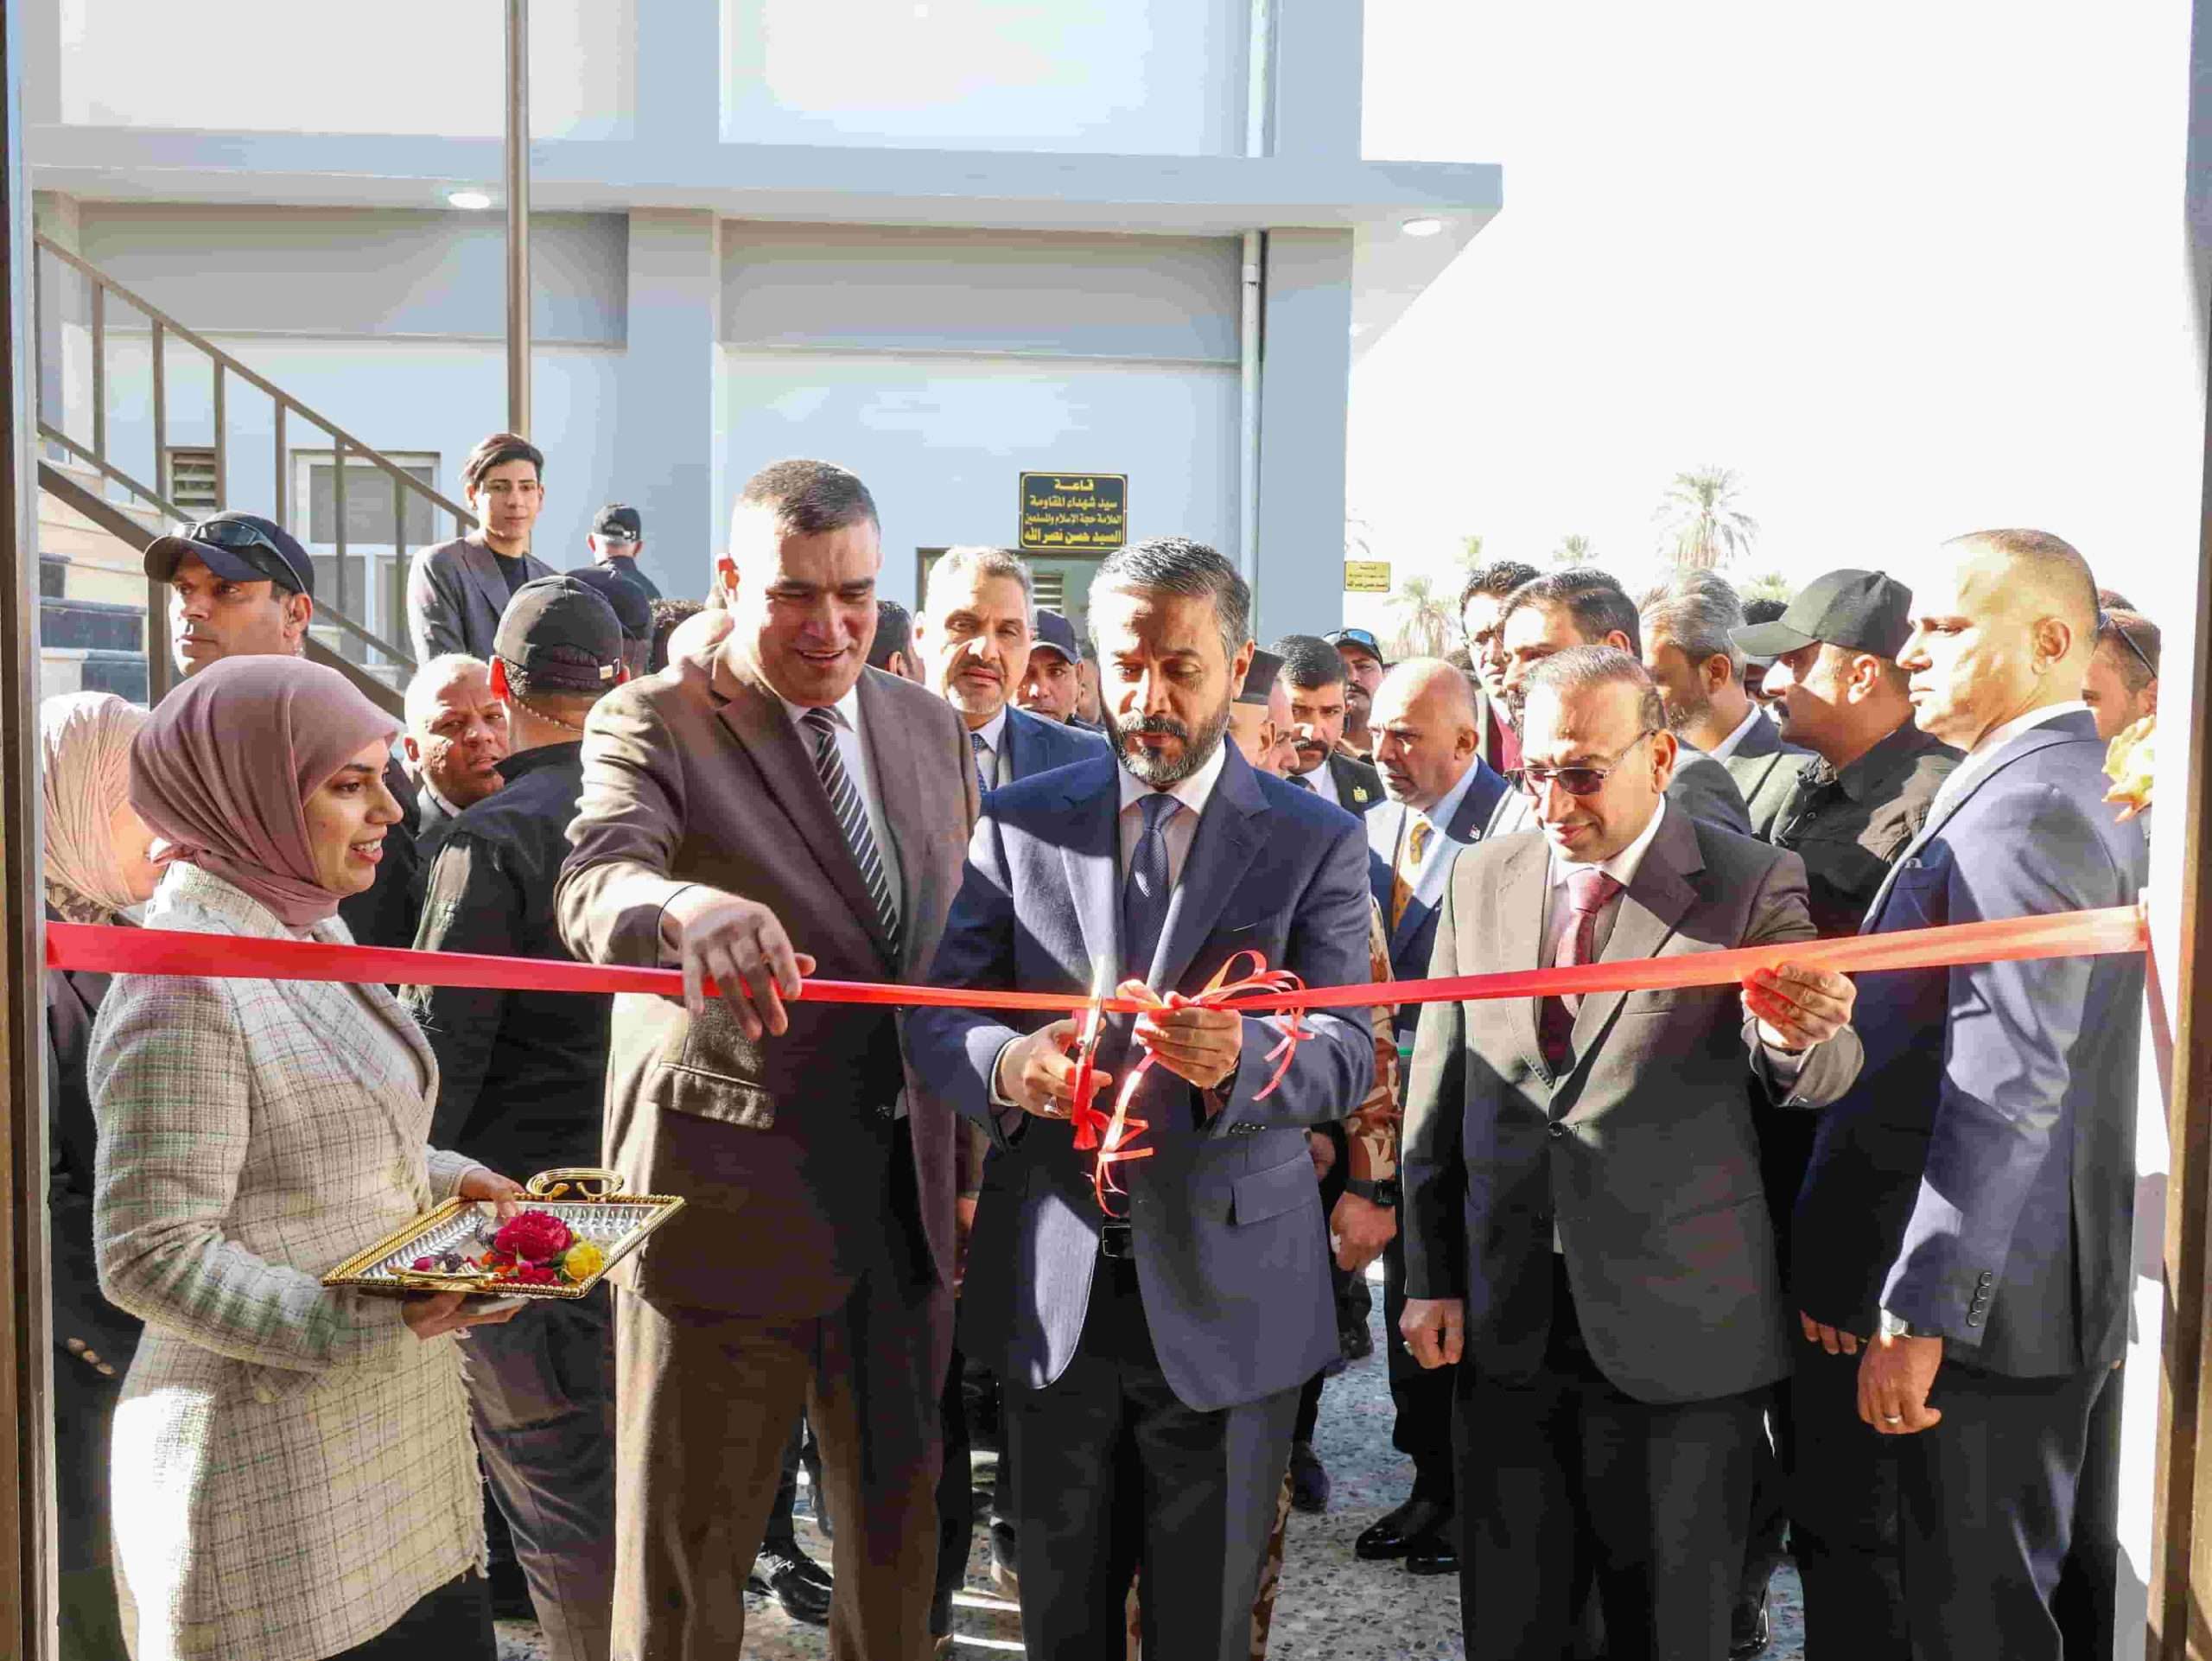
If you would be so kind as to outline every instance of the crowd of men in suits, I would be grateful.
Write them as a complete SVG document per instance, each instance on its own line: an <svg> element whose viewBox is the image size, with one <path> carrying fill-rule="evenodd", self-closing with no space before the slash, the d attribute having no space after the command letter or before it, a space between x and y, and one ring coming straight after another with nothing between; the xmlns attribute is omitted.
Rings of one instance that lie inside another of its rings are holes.
<svg viewBox="0 0 2212 1661"><path fill-rule="evenodd" d="M418 557L408 589L416 671L394 771L410 818L349 923L370 942L681 969L682 999L423 989L406 995L441 1060L440 1142L515 1170L604 1163L688 1211L620 1271L613 1301L560 1305L472 1338L468 1378L484 1465L556 1654L583 1660L737 1654L749 1574L851 1658L942 1654L977 1511L965 1459L979 1392L1002 1441L991 1547L1034 1656L1100 1657L1147 1654L1246 1657L1285 1505L1328 1503L1312 1431L1323 1378L1367 1346L1364 1265L1380 1253L1395 1445L1411 1464L1410 1492L1357 1537L1358 1557L1458 1578L1470 1656L1749 1657L1768 1643L1767 1581L1795 1553L1813 1656L2060 1656L2069 1543L2108 1535L2093 1505L2126 1331L2139 960L2120 957L1846 977L1789 964L1735 987L1309 1012L1298 1025L1193 1000L1245 951L1314 987L1643 958L2133 902L2144 880L2145 827L2103 805L2103 737L2156 707L2156 629L2101 598L2080 554L2044 532L1987 531L1915 558L1913 588L1874 570L1832 571L1757 623L1719 577L1690 572L1637 599L1602 571L1486 567L1463 595L1464 656L1398 663L1363 629L1255 643L1249 590L1229 561L1183 538L1141 541L1101 563L1082 640L1011 551L962 547L937 560L914 613L878 599L879 519L863 482L827 462L779 462L747 481L705 602L664 601L636 567L641 516L614 504L594 522L595 566L560 576L530 550L544 458L504 433L470 458L466 487L481 529ZM184 672L230 650L298 650L312 566L268 521L219 515L172 560ZM974 1008L888 1009L800 998L802 977L1087 996L1102 969L1148 1010L1106 1021L1094 1076L1144 1124L1143 1152L1103 1188L1071 1125L1079 1021ZM533 660L594 665L604 694L580 726L514 692ZM799 1551L790 1516L804 1421L835 1574ZM201 576L269 593L267 641L196 597Z"/></svg>

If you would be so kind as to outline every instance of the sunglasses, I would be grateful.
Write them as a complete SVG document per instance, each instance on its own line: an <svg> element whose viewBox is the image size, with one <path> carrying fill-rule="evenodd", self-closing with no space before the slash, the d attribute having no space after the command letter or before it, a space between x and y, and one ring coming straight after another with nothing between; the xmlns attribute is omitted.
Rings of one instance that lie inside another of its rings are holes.
<svg viewBox="0 0 2212 1661"><path fill-rule="evenodd" d="M2108 613L2100 610L2096 616L2100 635L2108 632L2116 636L2153 679L2159 678L2159 670L2133 637L2127 627Z"/></svg>
<svg viewBox="0 0 2212 1661"><path fill-rule="evenodd" d="M216 519L189 526L180 533L184 539L208 544L236 552L258 548L265 550L276 559L279 570L289 574L293 567L283 550L264 533L249 524L230 519Z"/></svg>
<svg viewBox="0 0 2212 1661"><path fill-rule="evenodd" d="M1630 752L1645 739L1655 736L1659 729L1645 729L1611 760L1601 765L1576 765L1560 767L1525 767L1510 771L1505 777L1527 795L1539 797L1546 786L1555 784L1572 796L1584 798L1595 794Z"/></svg>

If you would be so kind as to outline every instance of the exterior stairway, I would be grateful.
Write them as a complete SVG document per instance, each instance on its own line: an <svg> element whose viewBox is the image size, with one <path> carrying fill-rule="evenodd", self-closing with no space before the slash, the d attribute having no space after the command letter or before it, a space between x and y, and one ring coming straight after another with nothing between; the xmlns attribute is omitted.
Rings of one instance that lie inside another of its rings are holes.
<svg viewBox="0 0 2212 1661"><path fill-rule="evenodd" d="M38 498L37 539L42 697L83 690L111 692L135 702L145 702L149 689L145 640L147 587L139 552L51 491L41 487ZM76 462L46 463L93 495L104 494L99 473ZM166 528L152 512L115 502L116 508L153 535Z"/></svg>

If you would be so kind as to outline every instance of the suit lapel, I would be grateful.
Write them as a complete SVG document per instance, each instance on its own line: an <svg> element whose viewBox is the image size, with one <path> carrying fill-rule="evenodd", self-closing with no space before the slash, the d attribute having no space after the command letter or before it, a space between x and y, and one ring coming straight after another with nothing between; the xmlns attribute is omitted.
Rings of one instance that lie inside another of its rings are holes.
<svg viewBox="0 0 2212 1661"><path fill-rule="evenodd" d="M1679 810L1669 808L1626 890L1619 896L1613 929L1597 961L1603 963L1636 960L1656 956L1677 928L1696 895L1688 876L1704 869L1693 822ZM1584 996L1574 1021L1573 1041L1575 1066L1594 1051L1596 1040L1627 995L1617 990Z"/></svg>
<svg viewBox="0 0 2212 1661"><path fill-rule="evenodd" d="M464 538L461 545L463 567L489 606L495 621L503 613L509 597L508 589L495 557L486 544L476 538Z"/></svg>
<svg viewBox="0 0 2212 1661"><path fill-rule="evenodd" d="M1086 958L1091 964L1104 959L1118 976L1122 958L1117 888L1118 866L1119 766L1109 755L1087 762L1064 791L1062 803L1071 835L1060 846L1061 858L1076 910Z"/></svg>
<svg viewBox="0 0 2212 1661"><path fill-rule="evenodd" d="M924 811L924 786L916 745L901 728L888 699L883 697L874 671L864 671L856 688L863 740L892 847L880 850L887 864L887 875L895 882L902 924L902 950L911 952L919 931L905 926L905 920L916 916L922 907L918 888L923 869L923 840L914 820L929 817Z"/></svg>
<svg viewBox="0 0 2212 1661"><path fill-rule="evenodd" d="M814 760L777 695L724 655L716 658L713 671L713 689L723 699L718 712L724 725L747 752L763 792L788 817L798 844L807 849L887 963L892 958L877 912L815 767Z"/></svg>
<svg viewBox="0 0 2212 1661"><path fill-rule="evenodd" d="M1003 776L1010 782L1018 781L1026 776L1024 757L1029 735L1023 730L1024 716L1021 711L1009 702L1006 709L1007 716L1001 733L1004 758Z"/></svg>
<svg viewBox="0 0 2212 1661"><path fill-rule="evenodd" d="M1541 968L1549 898L1548 875L1549 845L1539 838L1514 845L1509 856L1491 864L1490 916L1496 920L1502 963L1507 971ZM1533 998L1516 999L1517 1034L1527 1059L1543 1078L1552 1076L1544 1059L1539 1032L1540 1000Z"/></svg>
<svg viewBox="0 0 2212 1661"><path fill-rule="evenodd" d="M1245 874L1262 838L1261 825L1268 811L1256 779L1239 751L1228 746L1225 764L1204 811L1179 881L1175 885L1147 983L1158 991L1177 988Z"/></svg>

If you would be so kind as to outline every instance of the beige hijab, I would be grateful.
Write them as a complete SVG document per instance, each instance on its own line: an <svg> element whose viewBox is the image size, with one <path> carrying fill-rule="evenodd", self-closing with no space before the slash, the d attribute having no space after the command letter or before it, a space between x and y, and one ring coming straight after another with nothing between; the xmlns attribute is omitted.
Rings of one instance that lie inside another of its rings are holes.
<svg viewBox="0 0 2212 1661"><path fill-rule="evenodd" d="M111 827L115 810L127 799L130 741L147 719L148 710L109 693L68 694L47 699L40 706L44 815L43 873L50 901L73 920L89 920L88 913L100 913L99 920L137 902L127 872L117 854Z"/></svg>

